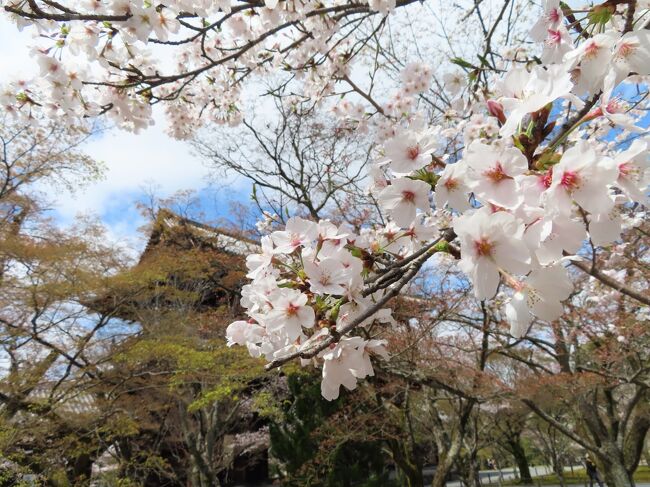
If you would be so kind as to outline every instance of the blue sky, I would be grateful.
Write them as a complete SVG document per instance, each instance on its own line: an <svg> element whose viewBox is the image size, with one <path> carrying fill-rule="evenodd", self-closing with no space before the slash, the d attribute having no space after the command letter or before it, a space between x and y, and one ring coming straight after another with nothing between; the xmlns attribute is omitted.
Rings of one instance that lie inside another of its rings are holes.
<svg viewBox="0 0 650 487"><path fill-rule="evenodd" d="M210 170L192 153L188 143L172 140L165 132L166 120L159 108L154 108L156 125L137 135L123 131L113 130L94 138L86 146L87 153L96 159L104 162L108 170L103 180L80 189L73 195L49 188L48 193L54 216L62 223L69 223L77 214L86 213L98 215L109 228L114 239L132 239L137 236L136 230L145 222L136 209L136 202L144 197L144 187L156 187L158 196L167 197L179 190L193 189L199 191L207 213L206 218L212 220L227 216L229 201L249 202L250 186L241 180L223 181L209 190L205 190ZM0 14L0 82L15 77L34 75L37 66L32 61L27 47L32 41L30 32L20 32Z"/></svg>
<svg viewBox="0 0 650 487"><path fill-rule="evenodd" d="M137 211L135 203L144 196L144 187L156 187L158 196L167 197L179 190L193 189L201 191L208 183L206 179L210 173L199 158L192 154L189 144L171 139L165 132L166 122L161 110L154 109L155 125L137 135L119 130L111 130L93 138L84 148L87 153L107 166L107 171L104 179L77 190L74 195L63 193L60 189L46 188L54 217L63 224L71 222L77 214L95 214L109 227L112 238L133 240L137 245L137 228L145 222ZM27 46L32 42L29 32L20 32L0 15L0 83L16 77L28 77L37 72L36 63L31 61ZM248 201L250 189L242 180L221 182L209 190L203 190L200 195L206 207L208 218L213 219L226 216L229 200Z"/></svg>

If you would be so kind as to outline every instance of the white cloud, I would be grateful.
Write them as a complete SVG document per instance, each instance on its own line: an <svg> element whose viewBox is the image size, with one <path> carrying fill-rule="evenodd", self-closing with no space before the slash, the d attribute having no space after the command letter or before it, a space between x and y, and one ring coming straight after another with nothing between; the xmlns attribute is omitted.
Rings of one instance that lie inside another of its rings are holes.
<svg viewBox="0 0 650 487"><path fill-rule="evenodd" d="M153 184L158 187L162 195L167 195L181 189L204 187L208 170L197 157L190 153L189 144L171 139L164 131L164 121L162 116L156 114L157 124L138 134L113 129L88 142L84 148L85 152L97 160L102 162L107 166L106 179L90 185L72 196L65 195L59 198L57 208L63 217L72 217L81 210L102 213L109 211L118 204L117 198L140 193L144 185Z"/></svg>
<svg viewBox="0 0 650 487"><path fill-rule="evenodd" d="M26 31L19 31L4 15L0 15L0 83L10 79L25 78L31 77L38 72L37 66L29 57L30 51L28 46L32 44L32 36Z"/></svg>
<svg viewBox="0 0 650 487"><path fill-rule="evenodd" d="M209 171L196 156L192 154L188 143L174 140L165 133L166 121L161 109L156 107L154 111L155 125L137 135L115 129L107 131L89 141L84 147L85 152L97 160L102 161L107 168L105 179L79 189L73 196L56 188L42 188L58 218L64 223L68 223L78 214L98 214L109 227L111 233L117 240L133 236L143 220L135 210L135 203L145 186L154 186L159 197L166 197L179 190L190 189L199 189L206 186ZM30 57L29 47L33 42L30 30L21 32L4 16L0 15L0 83L21 77L29 78L38 72L36 64ZM245 186L241 181L225 182L230 193L244 190Z"/></svg>

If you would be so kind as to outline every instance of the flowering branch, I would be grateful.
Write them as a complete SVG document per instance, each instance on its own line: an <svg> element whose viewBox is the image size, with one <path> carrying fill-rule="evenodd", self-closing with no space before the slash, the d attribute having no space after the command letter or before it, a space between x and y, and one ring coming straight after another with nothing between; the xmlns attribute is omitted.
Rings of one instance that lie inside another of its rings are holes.
<svg viewBox="0 0 650 487"><path fill-rule="evenodd" d="M605 274L594 266L582 261L572 260L572 265L582 270L582 271L595 278L607 286L647 306L650 306L650 295L639 292Z"/></svg>

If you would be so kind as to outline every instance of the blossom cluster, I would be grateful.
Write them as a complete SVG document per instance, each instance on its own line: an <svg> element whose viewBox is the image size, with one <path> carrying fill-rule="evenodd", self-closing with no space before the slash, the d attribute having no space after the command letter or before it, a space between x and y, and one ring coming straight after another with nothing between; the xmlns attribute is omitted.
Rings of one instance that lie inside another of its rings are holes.
<svg viewBox="0 0 650 487"><path fill-rule="evenodd" d="M354 231L327 221L313 222L296 217L262 239L262 252L247 259L249 283L243 289L242 302L250 319L229 325L228 343L241 345L274 364L298 357L323 367L322 394L330 400L338 396L341 385L352 390L359 379L373 374L370 355L386 355L385 345L369 331L377 323L391 323L390 312L383 306L434 252L450 251L472 284L476 299L489 300L500 292L507 297L503 310L515 338L526 336L535 320L555 320L573 289L567 267L584 248L610 245L618 240L625 225L633 224L622 213L648 203L649 165L647 127L636 115L630 99L641 89L647 93L650 70L650 6L647 1L608 2L575 12L558 0L544 0L542 13L529 34L536 46L530 56L522 45L503 52L493 66L484 58L480 67L459 59L454 62L464 70L444 74L445 95L453 100L439 125L431 126L419 104L431 84L434 69L423 62L404 63L397 89L380 102L356 88L357 97L339 99L331 112L347 129L355 128L377 141L376 159L368 168L369 190L387 223ZM21 27L29 26L39 40L34 52L42 73L37 81L14 80L0 92L0 104L6 112L29 119L34 109L53 117L87 117L106 113L121 127L137 131L152 123L152 103L164 102L173 136L186 139L204 121L237 125L242 119L242 80L254 72L270 74L286 71L303 86L298 96L316 105L334 93L337 82L351 83L354 21L364 15L389 16L400 4L394 0L343 1L269 0L262 2L232 2L228 0L171 0L163 2L116 0L75 0L67 3L4 1L5 12ZM161 48L177 49L172 67L158 61L152 51ZM278 228L278 217L268 214L259 229ZM477 78L485 77L485 86L478 90ZM447 245L435 246L443 234Z"/></svg>
<svg viewBox="0 0 650 487"><path fill-rule="evenodd" d="M356 387L357 380L373 374L370 355L386 356L385 341L359 336L343 336L337 343L330 339L337 333L343 334L353 326L370 327L374 322L389 323L393 321L389 309L381 307L382 289L370 294L365 292L364 279L373 274L372 256L388 250L409 252L416 246L430 238L431 234L423 230L427 226L421 223L418 230L401 231L396 226L391 234L388 228L377 232L365 232L359 236L347 228L337 226L326 220L317 223L298 217L289 219L284 230L275 231L261 239L261 253L248 256L246 262L249 278L253 281L243 287L241 304L246 308L249 319L233 322L227 329L228 345L245 345L253 356L264 356L268 361L279 360L291 355L314 350L313 356L308 357L323 366L322 394L329 400L337 398L341 384L350 390Z"/></svg>
<svg viewBox="0 0 650 487"><path fill-rule="evenodd" d="M370 188L389 223L382 229L374 229L374 235L414 235L417 245L397 250L404 259L449 226L461 250L458 266L470 279L477 300L491 299L499 292L508 296L503 311L515 339L526 336L534 320L552 321L563 315L563 303L574 291L566 263L583 258L578 255L586 243L597 248L617 242L626 222L621 213L635 205L647 205L650 174L648 157L650 140L642 135L645 129L630 113L627 105L616 93L624 82L646 83L650 70L650 33L643 21L648 12L637 9L631 29L605 19L596 35L571 36L558 0L546 0L543 14L530 34L541 46L541 64L525 67L514 62L503 76L493 80L493 90L482 101L469 104L470 117L454 128L427 125L415 110L414 95L427 89L431 68L409 64L403 72L401 89L383 107L383 118L368 121L360 104L340 101L334 115L358 124L361 131L373 130L380 147L378 159L369 167ZM288 351L309 350L313 341L329 335L326 326L306 337L301 332L327 320L338 328L352 308L357 312L370 306L362 299L364 283L358 276L372 273L349 249L372 252L372 245L326 222L317 223L290 221L285 232L275 232L266 243L266 253L249 261L255 293L263 293L265 306L251 299L251 287L244 295L252 322L231 325L230 340L264 351L269 360L276 360ZM351 388L372 369L366 359L372 343L347 333L318 356L323 362L323 395L331 400L341 384ZM281 274L293 284L276 289L275 258L293 254L293 261L277 261L290 272ZM444 151L452 144L457 144L458 127L463 127L461 156L451 159ZM461 94L467 85L454 73L445 78L452 93ZM624 144L599 142L593 132L603 134ZM274 340L283 346L268 346ZM380 247L390 249L390 241Z"/></svg>
<svg viewBox="0 0 650 487"><path fill-rule="evenodd" d="M241 3L234 0L167 0L163 2L120 0L74 0L61 4L54 2L27 2L7 0L1 13L22 28L30 28L36 40L33 52L41 69L39 78L13 80L0 90L0 107L28 120L33 110L41 110L49 116L76 119L107 114L118 127L137 132L153 123L151 105L164 100L171 135L181 139L190 137L202 122L236 125L242 120L242 102L239 86L242 76L254 71L262 74L276 72L281 68L293 71L304 83L304 96L315 100L331 92L331 79L346 73L345 54L350 45L344 39L350 28L345 26L345 15L360 15L364 10L387 16L395 7L395 0L368 0L366 8L360 11L358 2L293 0ZM163 62L159 54L164 47L174 63Z"/></svg>

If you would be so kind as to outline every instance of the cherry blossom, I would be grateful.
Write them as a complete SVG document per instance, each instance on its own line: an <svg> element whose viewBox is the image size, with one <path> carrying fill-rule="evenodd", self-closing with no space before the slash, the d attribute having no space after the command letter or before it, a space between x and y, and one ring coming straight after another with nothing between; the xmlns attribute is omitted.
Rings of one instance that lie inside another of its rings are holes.
<svg viewBox="0 0 650 487"><path fill-rule="evenodd" d="M524 274L529 270L531 261L530 254L523 240L524 227L523 223L517 221L513 215L504 211L492 213L489 208L485 207L478 210L467 212L454 221L454 230L461 241L461 258L459 266L470 278L474 286L474 293L478 299L489 299L496 293L499 282L499 270L503 269L516 274Z"/></svg>
<svg viewBox="0 0 650 487"><path fill-rule="evenodd" d="M290 289L283 289L274 296L273 304L273 308L265 317L266 329L273 332L283 331L292 342L302 334L302 327L309 328L314 327L315 315L314 309L307 305L308 297L299 291Z"/></svg>
<svg viewBox="0 0 650 487"><path fill-rule="evenodd" d="M587 211L598 214L609 212L613 206L613 201L608 192L608 185L613 184L619 174L612 159L600 156L586 140L580 140L576 145L565 152L557 165L553 167L552 182L545 195L545 203L548 208L566 215L571 212L574 201Z"/></svg>
<svg viewBox="0 0 650 487"><path fill-rule="evenodd" d="M451 208L460 212L464 211L470 208L468 199L470 190L466 182L466 178L467 164L463 162L447 164L441 174L436 184L435 193L435 203L437 208L444 208L446 204Z"/></svg>
<svg viewBox="0 0 650 487"><path fill-rule="evenodd" d="M340 295L344 293L344 285L349 280L349 276L343 263L339 260L331 257L322 259L318 262L314 262L311 255L305 253L303 256L305 272L307 275L311 291L318 294L331 294Z"/></svg>
<svg viewBox="0 0 650 487"><path fill-rule="evenodd" d="M535 66L530 73L524 68L514 68L505 76L500 85L500 89L502 96L499 101L508 113L507 121L500 130L501 136L508 136L514 134L526 114L539 110L555 100L569 94L573 86L570 75L563 66L559 65L551 65L546 68Z"/></svg>
<svg viewBox="0 0 650 487"><path fill-rule="evenodd" d="M528 170L528 163L521 151L515 148L510 148L503 150L475 141L467 148L464 158L467 164L467 179L469 187L477 197L485 201L501 207L510 208L517 206L520 198L519 189L515 177L522 175Z"/></svg>
<svg viewBox="0 0 650 487"><path fill-rule="evenodd" d="M232 323L228 326L226 330L227 346L231 347L234 345L247 346L252 356L259 357L260 355L260 348L257 344L261 343L265 334L265 329L253 321L244 321L240 320Z"/></svg>
<svg viewBox="0 0 650 487"><path fill-rule="evenodd" d="M631 72L640 75L650 75L650 31L644 29L627 33L617 40L613 47L613 52L611 70L613 76L616 84L626 78Z"/></svg>
<svg viewBox="0 0 650 487"><path fill-rule="evenodd" d="M555 29L549 28L547 31L547 36L544 43L544 47L541 58L544 63L547 64L561 63L565 55L573 49L573 43L568 31L564 26L560 25Z"/></svg>
<svg viewBox="0 0 650 487"><path fill-rule="evenodd" d="M530 31L530 37L534 40L540 42L545 40L549 30L556 30L561 26L564 18L564 15L560 7L560 0L544 0L543 5L543 12Z"/></svg>
<svg viewBox="0 0 650 487"><path fill-rule="evenodd" d="M404 228L410 226L416 216L416 208L424 210L430 208L429 199L430 186L426 183L408 178L403 177L394 179L390 185L380 192L378 199L381 205L391 216L397 224Z"/></svg>
<svg viewBox="0 0 650 487"><path fill-rule="evenodd" d="M454 73L447 73L443 76L443 80L445 84L445 88L449 91L451 95L456 95L461 92L463 88L467 85L467 79L465 75L461 73L456 72Z"/></svg>
<svg viewBox="0 0 650 487"><path fill-rule="evenodd" d="M324 398L328 400L333 400L339 397L340 386L344 386L349 390L355 389L357 385L357 380L374 375L369 353L375 353L386 357L386 351L384 347L385 341L373 340L367 341L359 337L344 338L331 350L323 355L323 380L321 384L321 391Z"/></svg>
<svg viewBox="0 0 650 487"><path fill-rule="evenodd" d="M246 264L249 271L247 275L248 278L255 279L267 273L272 272L271 264L274 256L273 242L270 236L263 236L261 239L261 248L262 252L259 254L251 254L246 257Z"/></svg>
<svg viewBox="0 0 650 487"><path fill-rule="evenodd" d="M603 92L600 98L600 106L587 115L587 119L595 118L603 116L607 118L612 123L624 128L629 131L643 133L644 129L635 125L635 119L627 113L627 105L618 97L612 96L614 88L612 76L606 76Z"/></svg>
<svg viewBox="0 0 650 487"><path fill-rule="evenodd" d="M591 94L595 94L602 88L612 55L612 46L615 41L615 37L610 34L598 34L588 39L576 48L564 56L564 60L567 69L572 75L575 84L573 91L576 95L581 95L585 93Z"/></svg>
<svg viewBox="0 0 650 487"><path fill-rule="evenodd" d="M419 133L413 131L409 131L405 133L400 133L385 143L384 147L386 157L391 161L390 166L395 173L408 174L421 168L431 163L431 153L436 149L437 144L433 134L429 132Z"/></svg>
<svg viewBox="0 0 650 487"><path fill-rule="evenodd" d="M542 265L548 265L559 261L562 257L564 252L571 254L576 253L587 236L586 230L583 222L575 218L565 215L547 215L535 221L526 228L524 239L532 250L537 261Z"/></svg>
<svg viewBox="0 0 650 487"><path fill-rule="evenodd" d="M617 208L613 208L610 212L592 215L589 221L588 229L589 237L592 243L597 246L601 246L611 244L620 238L623 222L619 212Z"/></svg>
<svg viewBox="0 0 650 487"><path fill-rule="evenodd" d="M617 154L614 158L614 163L618 169L618 177L614 184L620 188L628 197L632 201L640 202L648 206L649 201L647 189L650 184L650 163L648 149L649 144L647 140L641 139L635 139L628 149Z"/></svg>
<svg viewBox="0 0 650 487"><path fill-rule="evenodd" d="M438 232L435 224L430 221L425 221L423 224L416 220L404 233L404 237L408 238L409 245L408 243L407 253L410 254L422 247L422 244L431 240Z"/></svg>
<svg viewBox="0 0 650 487"><path fill-rule="evenodd" d="M11 81L0 89L0 106L13 117L34 123L35 114L67 121L104 116L120 128L139 132L153 124L153 104L163 105L172 137L189 139L203 124L238 125L247 114L247 79L278 79L291 95L272 90L282 110L300 115L304 103L311 113L326 112L340 134L361 134L369 144L367 214L350 220L328 206L317 213L334 215L331 220L301 218L300 201L278 209L268 208L257 228L263 235L258 252L245 258L248 282L242 287L241 302L249 319L234 321L226 330L227 345L247 346L252 356L264 356L274 367L292 358L323 368L322 395L330 401L338 397L341 385L352 391L361 379L374 374L370 356L387 357L385 343L362 334L396 325L387 302L425 267L440 265L434 254L454 262L468 277L479 300L500 296L489 304L507 316L513 337L523 338L536 318L549 321L559 318L573 289L565 265L587 250L595 251L594 261L629 228L645 218L638 205L648 204L649 169L644 100L650 68L650 32L647 28L648 2L618 2L611 15L595 16L597 5L578 13L558 0L546 0L529 37L538 44L506 45L475 60L453 59L454 66L430 66L421 61L400 58L393 73L375 61L378 76L358 81L367 63L355 64L356 51L365 62L369 59L355 35L369 29L359 28L367 16L383 26L386 16L410 3L387 0L309 2L268 0L239 5L229 0L172 0L163 4L121 0L68 2L35 2L11 2L8 17L34 34L33 56L41 74L37 79ZM172 49L174 62L169 67L155 51ZM611 275L621 283L626 278L612 266ZM610 264L622 256L617 242ZM338 217L355 227L338 226ZM435 212L429 199L434 186Z"/></svg>
<svg viewBox="0 0 650 487"><path fill-rule="evenodd" d="M318 228L315 223L299 217L293 217L287 221L285 230L273 232L270 237L276 246L275 253L291 253L298 248L302 246L308 246L318 237Z"/></svg>
<svg viewBox="0 0 650 487"><path fill-rule="evenodd" d="M562 301L568 298L573 289L572 285L565 268L560 263L552 266L533 270L523 282L515 283L516 291L505 308L506 315L511 324L510 334L519 339L525 335L533 319L533 315L543 320L550 321L554 320L561 316L563 312Z"/></svg>

